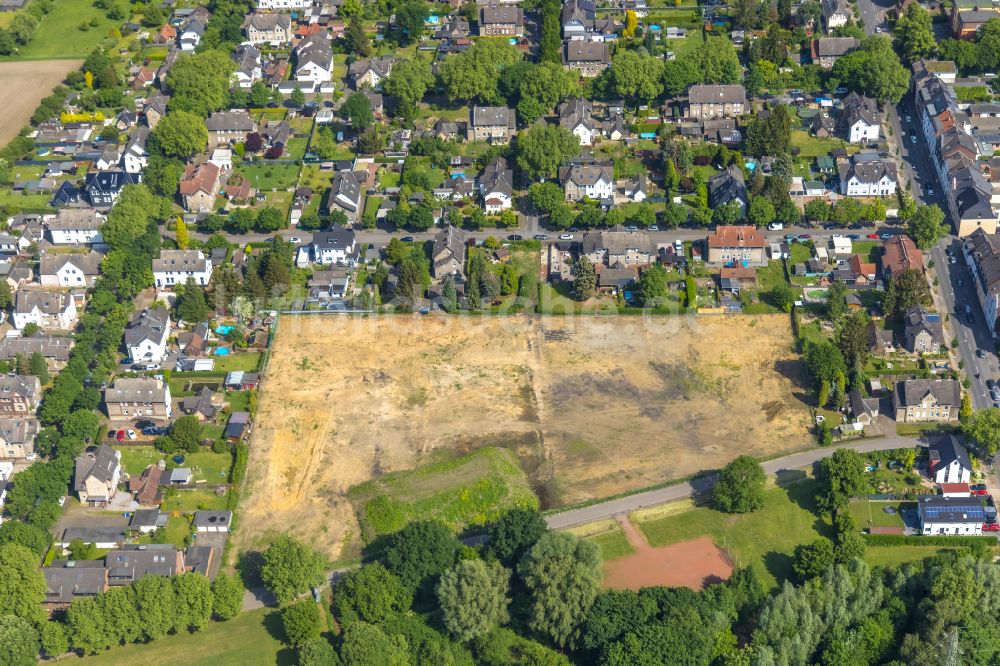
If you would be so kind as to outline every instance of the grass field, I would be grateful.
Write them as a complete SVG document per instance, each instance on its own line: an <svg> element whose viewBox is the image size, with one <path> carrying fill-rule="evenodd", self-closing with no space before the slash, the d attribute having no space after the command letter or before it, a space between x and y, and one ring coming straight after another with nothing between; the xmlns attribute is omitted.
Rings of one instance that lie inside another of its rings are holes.
<svg viewBox="0 0 1000 666"><path fill-rule="evenodd" d="M192 634L185 632L159 639L153 645L137 644L114 648L102 654L82 659L88 666L109 666L140 662L148 666L171 666L182 663L191 666L292 666L298 662L294 651L281 643L282 631L279 612L270 608L243 612L228 623L213 622L200 632Z"/></svg>
<svg viewBox="0 0 1000 666"><path fill-rule="evenodd" d="M872 566L891 566L925 559L951 549L940 547L915 545L915 546L867 547L864 559Z"/></svg>
<svg viewBox="0 0 1000 666"><path fill-rule="evenodd" d="M216 496L211 489L175 489L170 496L165 497L161 507L162 511L178 511L184 513L202 510L226 510L227 500L226 496Z"/></svg>
<svg viewBox="0 0 1000 666"><path fill-rule="evenodd" d="M358 510L360 524L367 537L394 532L413 520L438 518L455 529L472 524L483 524L495 518L507 507L537 507L537 501L514 453L506 449L488 447L462 457L379 477L351 489L348 494Z"/></svg>
<svg viewBox="0 0 1000 666"><path fill-rule="evenodd" d="M602 558L605 562L617 559L632 554L634 550L620 529L615 529L604 533L588 537L589 540L598 545L601 549Z"/></svg>
<svg viewBox="0 0 1000 666"><path fill-rule="evenodd" d="M830 138L826 139L817 138L802 130L793 130L791 137L791 146L800 148L800 157L804 157L813 158L829 154L832 149L843 148L847 145L843 140Z"/></svg>
<svg viewBox="0 0 1000 666"><path fill-rule="evenodd" d="M632 519L653 547L678 543L706 535L712 536L716 544L728 551L738 566L752 566L767 585L773 586L791 577L791 567L796 547L811 542L822 535L830 536L830 525L819 519L814 512L816 484L811 480L766 491L765 505L761 510L750 514L730 515L705 507L697 507L660 518L655 517L657 508L632 514Z"/></svg>
<svg viewBox="0 0 1000 666"><path fill-rule="evenodd" d="M800 398L801 362L792 345L787 315L724 319L685 317L406 317L281 316L260 398L238 544L245 548L260 545L269 534L287 529L309 539L331 559L339 559L345 543L356 542L361 531L354 504L345 497L348 489L385 475L445 461L494 445L514 452L543 508L557 507L658 484L708 468L720 467L740 452L763 457L807 445L809 413Z"/></svg>
<svg viewBox="0 0 1000 666"><path fill-rule="evenodd" d="M246 177L256 189L269 191L275 189L282 190L297 185L299 167L294 164L263 163L244 163L234 169Z"/></svg>
<svg viewBox="0 0 1000 666"><path fill-rule="evenodd" d="M226 482L232 462L232 456L228 453L215 453L206 448L196 453L185 453L185 459L181 466L192 468L196 480L204 480L211 484ZM116 448L122 453L122 466L130 475L140 474L147 466L169 457L154 448L150 447L121 446Z"/></svg>
<svg viewBox="0 0 1000 666"><path fill-rule="evenodd" d="M0 62L0 97L7 100L3 117L0 121L0 145L5 145L16 136L22 127L27 125L39 102L50 93L55 86L62 82L68 73L80 67L81 60L54 60L46 62ZM63 5L73 2L73 0L64 0ZM23 203L15 205L27 205Z"/></svg>
<svg viewBox="0 0 1000 666"><path fill-rule="evenodd" d="M258 369L261 355L260 352L238 352L223 356L215 356L214 372L221 372L244 371L253 372Z"/></svg>
<svg viewBox="0 0 1000 666"><path fill-rule="evenodd" d="M886 502L861 500L850 502L849 511L856 521L859 528L863 529L867 527L903 527L904 524L899 512L904 509L915 509L916 505L914 502ZM891 507L896 510L896 514L888 514L883 510L887 507Z"/></svg>
<svg viewBox="0 0 1000 666"><path fill-rule="evenodd" d="M107 37L109 29L119 27L119 22L109 20L104 12L94 7L92 3L81 0L53 0L51 11L43 19L29 44L20 47L15 55L4 57L3 60L38 60L84 58ZM87 30L81 29L86 24ZM92 21L97 25L90 25Z"/></svg>

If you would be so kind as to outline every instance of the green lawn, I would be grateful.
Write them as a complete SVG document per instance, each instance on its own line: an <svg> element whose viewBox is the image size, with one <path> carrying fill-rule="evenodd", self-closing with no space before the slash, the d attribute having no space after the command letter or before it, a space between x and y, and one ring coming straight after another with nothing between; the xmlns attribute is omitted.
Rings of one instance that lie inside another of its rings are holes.
<svg viewBox="0 0 1000 666"><path fill-rule="evenodd" d="M250 395L250 391L233 391L228 393L227 394L226 399L229 403L230 412L245 411L249 411Z"/></svg>
<svg viewBox="0 0 1000 666"><path fill-rule="evenodd" d="M109 20L103 11L95 8L92 3L85 0L53 0L51 11L41 21L39 27L28 45L20 47L16 55L2 58L4 60L27 60L84 58L107 37L110 28L119 27L121 22ZM90 26L91 20L96 20L96 26ZM86 23L87 30L79 29Z"/></svg>
<svg viewBox="0 0 1000 666"><path fill-rule="evenodd" d="M306 151L308 140L306 137L297 137L289 139L282 159L290 159L295 160L302 159Z"/></svg>
<svg viewBox="0 0 1000 666"><path fill-rule="evenodd" d="M949 433L957 430L958 426L945 423L918 423L920 422L908 423L900 422L896 424L896 431L897 435L911 437L920 436L926 433L932 432L937 433Z"/></svg>
<svg viewBox="0 0 1000 666"><path fill-rule="evenodd" d="M183 632L160 639L151 644L137 644L114 648L100 655L84 658L88 666L115 665L129 663L142 663L149 666L172 666L179 663L194 666L291 666L297 663L295 653L281 642L282 632L279 612L272 609L259 609L242 613L232 620L224 623L213 622L200 632L193 634Z"/></svg>
<svg viewBox="0 0 1000 666"><path fill-rule="evenodd" d="M50 209L49 203L52 198L52 194L28 194L21 192L16 192L11 189L5 188L0 190L0 206L6 207L9 206L14 207L20 210L29 209Z"/></svg>
<svg viewBox="0 0 1000 666"><path fill-rule="evenodd" d="M869 527L903 527L904 523L899 513L900 510L915 508L915 502L888 502L861 500L850 502L849 511L856 521L859 528L863 529ZM887 507L891 507L897 510L895 514L888 514L883 510Z"/></svg>
<svg viewBox="0 0 1000 666"><path fill-rule="evenodd" d="M800 130L792 130L791 145L800 149L800 157L813 158L830 154L831 150L839 148L845 148L847 144L843 140L831 138L827 139L823 139L812 136L807 132Z"/></svg>
<svg viewBox="0 0 1000 666"><path fill-rule="evenodd" d="M174 490L170 496L165 498L161 505L161 509L168 512L175 511L186 513L201 510L225 510L227 505L227 498L223 496L216 496L212 490L199 488L190 490L184 489Z"/></svg>
<svg viewBox="0 0 1000 666"><path fill-rule="evenodd" d="M867 547L864 559L872 566L891 566L925 559L950 549L941 547L913 545L915 546Z"/></svg>
<svg viewBox="0 0 1000 666"><path fill-rule="evenodd" d="M872 240L860 240L852 242L852 252L865 258L872 263L876 263L878 258L881 254L881 242Z"/></svg>
<svg viewBox="0 0 1000 666"><path fill-rule="evenodd" d="M236 352L225 356L215 357L214 373L225 373L239 370L253 372L259 368L261 352Z"/></svg>
<svg viewBox="0 0 1000 666"><path fill-rule="evenodd" d="M185 459L181 466L186 467L191 467L196 480L204 480L212 484L226 481L233 457L228 452L222 453L214 453L210 449L204 448L196 453L184 453ZM167 455L152 447L121 446L116 448L122 453L122 467L130 474L140 474L149 464L155 464L162 459L170 459Z"/></svg>
<svg viewBox="0 0 1000 666"><path fill-rule="evenodd" d="M235 168L237 172L247 177L256 189L269 191L275 189L284 189L295 186L298 180L299 167L295 164L255 163L244 163Z"/></svg>
<svg viewBox="0 0 1000 666"><path fill-rule="evenodd" d="M767 586L772 587L791 577L791 568L796 547L811 542L823 534L830 536L830 525L814 514L816 483L811 480L766 491L764 508L751 514L730 515L709 508L699 507L674 515L637 524L651 545L658 547L689 540L706 535L712 536L716 544L730 552L734 557L738 565L753 567Z"/></svg>
<svg viewBox="0 0 1000 666"><path fill-rule="evenodd" d="M633 553L634 550L619 527L614 529L594 536L586 537L589 541L597 544L601 548L602 557L605 562L620 558Z"/></svg>

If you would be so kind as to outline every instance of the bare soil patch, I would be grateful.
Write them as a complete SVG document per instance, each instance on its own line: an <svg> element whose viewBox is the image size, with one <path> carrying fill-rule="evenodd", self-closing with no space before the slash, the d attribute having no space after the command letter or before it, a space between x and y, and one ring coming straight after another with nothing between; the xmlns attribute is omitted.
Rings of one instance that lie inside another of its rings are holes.
<svg viewBox="0 0 1000 666"><path fill-rule="evenodd" d="M48 60L44 61L0 62L0 99L4 99L4 112L0 122L0 146L4 146L17 135L21 128L28 124L31 117L41 100L50 94L54 87L63 81L68 73L80 68L82 60Z"/></svg>
<svg viewBox="0 0 1000 666"><path fill-rule="evenodd" d="M674 317L506 317L502 318L282 316L265 378L251 450L249 485L239 536L242 548L260 545L272 531L290 530L303 535L334 558L355 547L360 529L346 490L385 473L409 469L488 446L502 446L515 452L544 508L563 505L643 487L719 466L742 452L763 457L805 444L809 413L799 398L801 366L793 349L787 316L716 318Z"/></svg>

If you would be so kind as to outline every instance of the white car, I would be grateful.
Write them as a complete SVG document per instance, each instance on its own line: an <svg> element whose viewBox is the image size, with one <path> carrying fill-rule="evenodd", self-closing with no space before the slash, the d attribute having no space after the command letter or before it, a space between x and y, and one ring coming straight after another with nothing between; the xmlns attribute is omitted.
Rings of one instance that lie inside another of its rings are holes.
<svg viewBox="0 0 1000 666"><path fill-rule="evenodd" d="M912 144L916 144L917 143L917 139L916 135L911 135L910 138Z"/></svg>
<svg viewBox="0 0 1000 666"><path fill-rule="evenodd" d="M784 226L783 227L783 223L778 222L774 222L768 225L768 229L772 231L778 231L783 230Z"/></svg>
<svg viewBox="0 0 1000 666"><path fill-rule="evenodd" d="M573 236L575 235L567 233L565 234L561 234L559 238L562 240L571 240L575 237Z"/></svg>
<svg viewBox="0 0 1000 666"><path fill-rule="evenodd" d="M134 430L128 429L130 430L126 430L126 434L129 440L134 440L137 438L137 434Z"/></svg>
<svg viewBox="0 0 1000 666"><path fill-rule="evenodd" d="M297 237L298 236L294 236L289 238L289 242L292 243L296 244L301 243L301 238Z"/></svg>

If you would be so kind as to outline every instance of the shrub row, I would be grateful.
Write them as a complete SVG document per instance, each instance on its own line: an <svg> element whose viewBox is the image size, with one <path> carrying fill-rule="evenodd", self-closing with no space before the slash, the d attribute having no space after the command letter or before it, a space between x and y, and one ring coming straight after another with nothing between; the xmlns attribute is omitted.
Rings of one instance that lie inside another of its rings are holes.
<svg viewBox="0 0 1000 666"><path fill-rule="evenodd" d="M915 546L969 547L983 545L996 545L997 539L993 536L965 536L957 535L953 536L939 535L909 535L863 534L868 546Z"/></svg>

